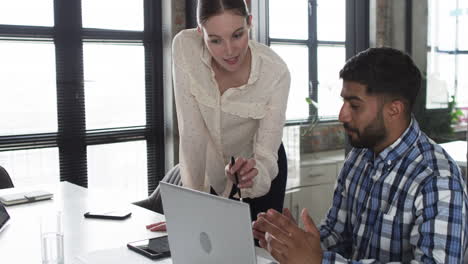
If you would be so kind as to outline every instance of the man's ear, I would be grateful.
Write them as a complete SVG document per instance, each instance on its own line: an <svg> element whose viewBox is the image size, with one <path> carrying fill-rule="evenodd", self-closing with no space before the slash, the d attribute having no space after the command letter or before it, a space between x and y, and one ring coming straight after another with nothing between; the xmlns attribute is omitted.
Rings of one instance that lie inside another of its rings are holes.
<svg viewBox="0 0 468 264"><path fill-rule="evenodd" d="M403 101L399 99L395 99L388 102L386 104L386 109L387 115L389 118L389 119L393 121L394 120L399 119L403 116L405 115L405 105Z"/></svg>
<svg viewBox="0 0 468 264"><path fill-rule="evenodd" d="M202 29L200 25L198 25L197 28L197 32L200 34L202 34Z"/></svg>

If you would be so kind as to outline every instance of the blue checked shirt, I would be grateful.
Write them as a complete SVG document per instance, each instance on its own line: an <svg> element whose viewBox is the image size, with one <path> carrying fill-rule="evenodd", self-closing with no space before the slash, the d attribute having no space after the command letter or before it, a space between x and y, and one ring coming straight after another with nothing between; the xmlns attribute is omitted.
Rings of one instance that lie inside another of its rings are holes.
<svg viewBox="0 0 468 264"><path fill-rule="evenodd" d="M370 149L361 149L355 148L349 153L336 185L333 200L333 205L320 228L322 245L324 252L323 263L385 263L389 262L418 263L462 263L468 235L468 197L464 180L457 165L449 155L422 132L413 117L409 127L399 139L376 156Z"/></svg>

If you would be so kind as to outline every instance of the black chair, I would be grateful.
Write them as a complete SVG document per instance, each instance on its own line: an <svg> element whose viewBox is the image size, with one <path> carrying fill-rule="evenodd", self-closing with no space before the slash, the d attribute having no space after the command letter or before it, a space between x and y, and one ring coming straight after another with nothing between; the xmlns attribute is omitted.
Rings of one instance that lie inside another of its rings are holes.
<svg viewBox="0 0 468 264"><path fill-rule="evenodd" d="M5 169L1 166L0 167L0 189L11 188L15 187L14 186L12 181L9 175Z"/></svg>
<svg viewBox="0 0 468 264"><path fill-rule="evenodd" d="M158 186L149 197L143 200L132 203L134 204L155 212L162 214L164 213L163 208L160 190L160 186ZM167 173L161 181L181 186L182 184L180 173L179 165L178 164L175 166L169 171Z"/></svg>

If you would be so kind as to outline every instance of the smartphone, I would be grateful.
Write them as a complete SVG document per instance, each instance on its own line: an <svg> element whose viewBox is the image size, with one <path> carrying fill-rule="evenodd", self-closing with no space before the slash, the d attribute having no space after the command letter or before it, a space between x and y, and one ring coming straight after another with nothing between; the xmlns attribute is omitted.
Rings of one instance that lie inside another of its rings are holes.
<svg viewBox="0 0 468 264"><path fill-rule="evenodd" d="M126 210L115 210L117 211L99 212L88 212L84 214L84 217L87 218L106 219L117 220L123 220L131 216L132 213L130 211Z"/></svg>
<svg viewBox="0 0 468 264"><path fill-rule="evenodd" d="M170 252L168 239L167 235L155 238L142 240L128 243L127 246L130 249L151 259L157 259L169 257L171 256Z"/></svg>

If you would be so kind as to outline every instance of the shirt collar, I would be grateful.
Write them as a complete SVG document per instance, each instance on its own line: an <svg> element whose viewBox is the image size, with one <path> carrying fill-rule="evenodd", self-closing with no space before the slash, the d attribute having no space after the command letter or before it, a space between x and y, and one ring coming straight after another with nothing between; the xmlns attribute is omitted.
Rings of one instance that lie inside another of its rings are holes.
<svg viewBox="0 0 468 264"><path fill-rule="evenodd" d="M394 164L400 160L416 141L419 137L421 133L418 123L412 115L410 124L403 134L393 143L382 151L375 158L374 153L371 149L364 149L363 159L376 165L382 162L386 163L386 167L390 169Z"/></svg>
<svg viewBox="0 0 468 264"><path fill-rule="evenodd" d="M251 63L251 70L247 84L248 85L253 84L258 78L260 70L260 57L256 48L252 40L248 40L248 45L250 49L252 62ZM210 69L214 77L214 72L211 66L212 57L205 44L204 42L201 48L202 48L202 50L200 54L201 61ZM247 85L243 86L244 87Z"/></svg>
<svg viewBox="0 0 468 264"><path fill-rule="evenodd" d="M377 156L377 161L381 161L386 162L387 166L391 167L403 157L411 148L420 136L421 132L418 123L414 117L412 116L410 124L403 134L392 144L379 153L378 158Z"/></svg>

